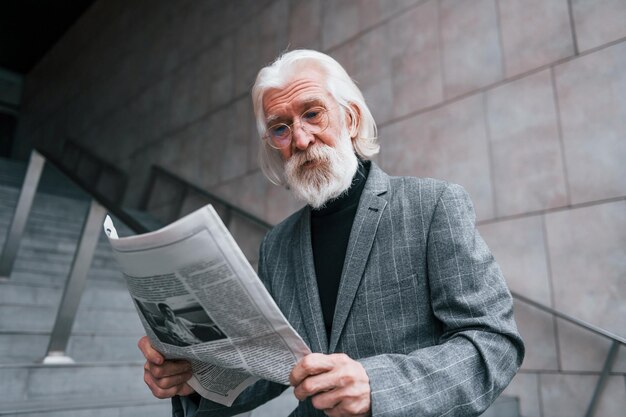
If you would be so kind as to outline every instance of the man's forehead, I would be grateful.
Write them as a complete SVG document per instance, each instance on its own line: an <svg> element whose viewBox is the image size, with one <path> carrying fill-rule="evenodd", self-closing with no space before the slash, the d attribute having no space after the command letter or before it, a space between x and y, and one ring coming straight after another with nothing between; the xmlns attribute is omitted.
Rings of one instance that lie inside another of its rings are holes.
<svg viewBox="0 0 626 417"><path fill-rule="evenodd" d="M282 88L271 88L266 91L263 98L263 106L265 114L268 115L285 111L294 110L313 105L325 105L332 97L327 88L323 75L318 71L306 71L293 76Z"/></svg>

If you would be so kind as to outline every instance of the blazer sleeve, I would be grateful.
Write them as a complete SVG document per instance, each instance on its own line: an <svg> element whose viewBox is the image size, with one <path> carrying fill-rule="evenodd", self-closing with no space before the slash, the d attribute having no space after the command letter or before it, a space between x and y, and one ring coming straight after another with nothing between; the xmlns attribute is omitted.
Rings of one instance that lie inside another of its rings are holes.
<svg viewBox="0 0 626 417"><path fill-rule="evenodd" d="M287 386L265 380L259 380L241 393L230 407L222 405L199 396L177 397L172 398L172 413L173 417L212 417L231 416L252 410L272 399L280 395L287 387ZM264 284L266 276L265 260L265 244L267 239L267 235L263 241L260 248L259 267L259 275Z"/></svg>
<svg viewBox="0 0 626 417"><path fill-rule="evenodd" d="M470 198L461 186L449 184L438 198L429 228L427 240L427 268L433 314L440 322L442 331L438 344L405 354L385 354L359 359L370 379L373 416L478 416L490 405L511 380L521 364L524 354L524 347L513 318L512 299L500 270L489 250L475 228L475 216Z"/></svg>

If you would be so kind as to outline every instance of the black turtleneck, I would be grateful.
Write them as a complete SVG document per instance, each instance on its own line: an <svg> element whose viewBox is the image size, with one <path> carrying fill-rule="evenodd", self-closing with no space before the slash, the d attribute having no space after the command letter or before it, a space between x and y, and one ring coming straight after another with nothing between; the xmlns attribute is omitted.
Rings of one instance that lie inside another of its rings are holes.
<svg viewBox="0 0 626 417"><path fill-rule="evenodd" d="M313 257L321 305L327 334L330 339L331 329L342 271L352 226L359 202L370 168L370 161L359 161L358 169L347 192L336 199L327 203L323 208L311 211L311 228Z"/></svg>

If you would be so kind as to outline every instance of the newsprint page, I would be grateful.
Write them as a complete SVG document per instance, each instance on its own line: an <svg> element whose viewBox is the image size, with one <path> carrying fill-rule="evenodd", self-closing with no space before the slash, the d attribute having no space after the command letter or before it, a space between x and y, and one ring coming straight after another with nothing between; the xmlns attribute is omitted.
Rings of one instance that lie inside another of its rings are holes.
<svg viewBox="0 0 626 417"><path fill-rule="evenodd" d="M189 383L199 394L208 399L229 406L243 390L260 378L287 385L289 373L298 360L311 351L287 321L213 208L208 205L158 231L119 239L111 218L107 216L103 227L127 281L128 288L152 345L169 359L186 359L191 362L194 375Z"/></svg>

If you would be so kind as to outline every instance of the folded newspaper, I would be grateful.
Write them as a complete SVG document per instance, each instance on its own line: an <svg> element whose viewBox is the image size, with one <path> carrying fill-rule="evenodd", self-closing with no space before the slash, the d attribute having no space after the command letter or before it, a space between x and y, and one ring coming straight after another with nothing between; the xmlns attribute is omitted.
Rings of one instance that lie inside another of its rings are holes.
<svg viewBox="0 0 626 417"><path fill-rule="evenodd" d="M186 359L192 363L193 375L189 383L199 394L210 400L229 406L246 387L261 379L288 385L288 375L296 362L311 351L283 315L211 205L208 205L157 231L119 239L111 218L107 216L104 228L123 273L143 325L153 346L170 359Z"/></svg>

